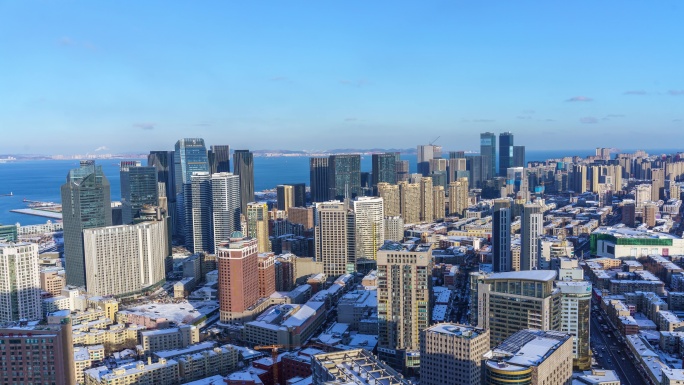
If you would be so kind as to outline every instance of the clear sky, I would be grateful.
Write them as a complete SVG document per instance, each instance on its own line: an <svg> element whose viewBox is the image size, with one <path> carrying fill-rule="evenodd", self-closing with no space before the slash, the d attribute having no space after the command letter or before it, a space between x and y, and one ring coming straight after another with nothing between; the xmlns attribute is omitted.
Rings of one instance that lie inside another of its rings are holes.
<svg viewBox="0 0 684 385"><path fill-rule="evenodd" d="M407 148L441 137L437 143L448 149L478 149L478 132L514 132L516 143L532 149L580 149L596 147L639 148L669 148L681 146L684 135L684 3L677 1L291 1L38 1L0 0L0 153L86 153L104 147L110 152L170 149L179 137L204 137L208 144L230 144L233 148L274 149L389 148Z"/></svg>

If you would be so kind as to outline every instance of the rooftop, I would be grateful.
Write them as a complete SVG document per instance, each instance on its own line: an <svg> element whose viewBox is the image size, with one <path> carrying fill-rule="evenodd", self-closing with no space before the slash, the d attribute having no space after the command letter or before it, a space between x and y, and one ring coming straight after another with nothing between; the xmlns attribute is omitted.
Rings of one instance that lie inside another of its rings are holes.
<svg viewBox="0 0 684 385"><path fill-rule="evenodd" d="M422 253L430 250L431 246L430 244L401 243L397 242L389 241L385 241L385 243L381 246L379 250L384 251L407 252L418 252Z"/></svg>
<svg viewBox="0 0 684 385"><path fill-rule="evenodd" d="M498 346L486 354L487 361L487 365L495 368L499 370L508 370L515 371L532 366L536 366L540 364L554 352L559 347L571 337L569 334L553 331L545 331L528 329L519 331L508 338Z"/></svg>
<svg viewBox="0 0 684 385"><path fill-rule="evenodd" d="M524 280L547 281L553 281L556 277L556 271L552 270L530 270L528 271L517 271L498 273L494 273L487 276L487 279L505 279Z"/></svg>
<svg viewBox="0 0 684 385"><path fill-rule="evenodd" d="M469 339L474 338L481 334L484 330L479 329L469 326L450 323L440 323L442 324L437 324L427 329L427 332L446 334Z"/></svg>

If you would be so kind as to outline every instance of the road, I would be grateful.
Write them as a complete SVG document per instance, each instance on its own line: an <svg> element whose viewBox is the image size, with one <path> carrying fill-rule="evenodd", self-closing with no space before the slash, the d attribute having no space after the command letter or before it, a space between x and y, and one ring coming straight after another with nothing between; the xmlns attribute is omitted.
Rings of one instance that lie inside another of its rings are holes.
<svg viewBox="0 0 684 385"><path fill-rule="evenodd" d="M592 313L591 320L590 336L592 346L596 352L595 359L605 369L614 369L624 385L640 385L645 383L641 376L628 355L628 349L625 345L620 343L616 337L618 331L614 330L611 331L612 338L602 333L596 317ZM599 353L604 357L598 357Z"/></svg>

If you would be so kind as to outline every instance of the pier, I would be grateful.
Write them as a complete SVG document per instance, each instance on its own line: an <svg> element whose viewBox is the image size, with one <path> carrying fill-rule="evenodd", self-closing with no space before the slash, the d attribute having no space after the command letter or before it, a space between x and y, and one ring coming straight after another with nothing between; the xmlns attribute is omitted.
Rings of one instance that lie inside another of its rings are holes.
<svg viewBox="0 0 684 385"><path fill-rule="evenodd" d="M26 209L13 209L9 211L11 212L44 217L48 218L62 220L62 214L60 213L42 210L38 210L29 208Z"/></svg>

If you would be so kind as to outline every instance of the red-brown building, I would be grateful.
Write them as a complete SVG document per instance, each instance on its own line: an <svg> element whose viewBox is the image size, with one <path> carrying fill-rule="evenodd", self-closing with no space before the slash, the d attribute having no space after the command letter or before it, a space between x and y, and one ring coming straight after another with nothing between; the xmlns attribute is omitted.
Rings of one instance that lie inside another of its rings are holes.
<svg viewBox="0 0 684 385"><path fill-rule="evenodd" d="M263 253L258 255L258 281L259 297L268 297L276 291L275 266L275 253Z"/></svg>
<svg viewBox="0 0 684 385"><path fill-rule="evenodd" d="M255 304L260 299L258 282L259 278L259 264L257 250L257 239L245 237L239 232L234 232L229 243L217 248L218 270L218 278L220 314L221 321L231 321Z"/></svg>

